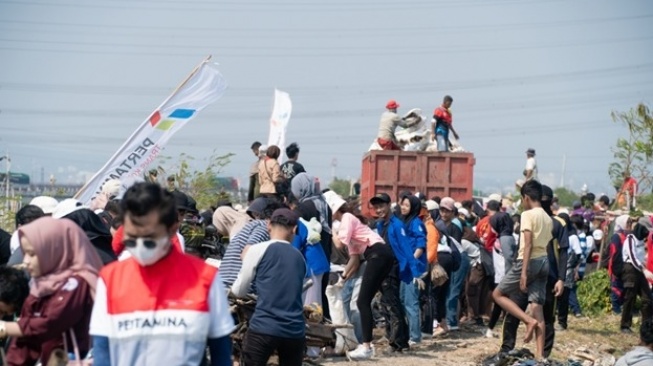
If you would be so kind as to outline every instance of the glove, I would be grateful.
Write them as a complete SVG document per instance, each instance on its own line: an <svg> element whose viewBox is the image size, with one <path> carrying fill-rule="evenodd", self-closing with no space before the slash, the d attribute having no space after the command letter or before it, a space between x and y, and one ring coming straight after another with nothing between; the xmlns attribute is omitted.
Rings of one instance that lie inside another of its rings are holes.
<svg viewBox="0 0 653 366"><path fill-rule="evenodd" d="M431 270L431 278L432 284L436 287L442 286L449 278L446 272L439 264L435 264Z"/></svg>
<svg viewBox="0 0 653 366"><path fill-rule="evenodd" d="M414 278L413 280L413 284L416 284L419 290L425 290L426 286L424 281L420 278Z"/></svg>

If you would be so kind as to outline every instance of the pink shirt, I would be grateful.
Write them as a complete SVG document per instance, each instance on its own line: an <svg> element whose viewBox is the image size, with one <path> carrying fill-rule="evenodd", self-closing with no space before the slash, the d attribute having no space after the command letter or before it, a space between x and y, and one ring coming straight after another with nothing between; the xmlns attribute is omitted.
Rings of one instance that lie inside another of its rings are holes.
<svg viewBox="0 0 653 366"><path fill-rule="evenodd" d="M353 215L349 213L345 213L342 217L340 226L337 234L340 241L344 244L348 246L350 255L360 255L369 247L377 243L384 243L384 240L374 231L364 224L357 218Z"/></svg>

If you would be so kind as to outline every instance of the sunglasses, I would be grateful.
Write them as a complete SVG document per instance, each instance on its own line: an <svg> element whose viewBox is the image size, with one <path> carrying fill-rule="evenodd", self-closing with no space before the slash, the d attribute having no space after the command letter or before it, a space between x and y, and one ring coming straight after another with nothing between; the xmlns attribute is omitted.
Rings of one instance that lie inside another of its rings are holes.
<svg viewBox="0 0 653 366"><path fill-rule="evenodd" d="M157 245L157 241L153 239L137 238L133 239L130 239L124 240L124 243L125 247L131 248L135 248L139 242L146 248L148 249L152 249L156 247Z"/></svg>

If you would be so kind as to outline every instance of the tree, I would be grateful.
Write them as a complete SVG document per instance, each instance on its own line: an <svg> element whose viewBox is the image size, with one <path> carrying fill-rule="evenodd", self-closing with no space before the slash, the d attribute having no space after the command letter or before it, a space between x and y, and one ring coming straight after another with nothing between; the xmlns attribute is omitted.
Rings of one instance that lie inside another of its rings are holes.
<svg viewBox="0 0 653 366"><path fill-rule="evenodd" d="M329 184L329 188L333 191L335 192L342 197L346 197L345 198L350 196L351 188L351 182L348 180L336 178L334 178L334 180Z"/></svg>
<svg viewBox="0 0 653 366"><path fill-rule="evenodd" d="M641 103L627 112L612 112L611 116L614 122L625 126L628 130L628 136L625 138L618 138L616 144L612 149L614 156L614 161L609 166L609 174L617 191L623 182L623 172L629 172L639 183L639 192L648 191L653 187L653 171L650 169L653 162L653 116L650 109L647 105Z"/></svg>
<svg viewBox="0 0 653 366"><path fill-rule="evenodd" d="M183 153L179 157L178 162L171 167L166 169L159 165L157 171L161 173L159 176L163 176L170 175L174 176L178 187L196 200L198 209L207 209L216 204L218 200L225 199L233 199L232 194L226 191L219 181L218 176L229 163L231 158L234 154L230 153L223 155L217 155L215 151L212 155L205 159L202 164L207 164L198 170L194 170L191 163L197 159ZM159 159L162 165L170 164L170 157L163 157Z"/></svg>
<svg viewBox="0 0 653 366"><path fill-rule="evenodd" d="M554 194L558 199L560 206L572 206L574 201L580 201L580 196L576 193L566 188L562 187L559 187L554 190Z"/></svg>

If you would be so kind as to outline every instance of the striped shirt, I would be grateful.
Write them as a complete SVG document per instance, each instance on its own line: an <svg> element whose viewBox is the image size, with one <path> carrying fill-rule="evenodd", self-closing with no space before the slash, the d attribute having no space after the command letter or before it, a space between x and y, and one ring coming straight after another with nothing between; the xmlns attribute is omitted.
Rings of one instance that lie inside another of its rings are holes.
<svg viewBox="0 0 653 366"><path fill-rule="evenodd" d="M229 288L235 281L242 266L241 254L245 246L249 244L258 244L270 240L266 220L255 220L246 224L240 232L232 238L227 248L224 256L220 265L219 277L225 286Z"/></svg>

